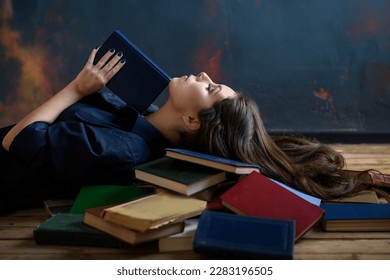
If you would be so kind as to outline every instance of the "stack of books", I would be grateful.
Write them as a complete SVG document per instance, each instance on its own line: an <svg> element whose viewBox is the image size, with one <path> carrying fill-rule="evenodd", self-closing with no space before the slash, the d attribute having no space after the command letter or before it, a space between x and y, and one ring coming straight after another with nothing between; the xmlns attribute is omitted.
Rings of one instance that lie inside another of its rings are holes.
<svg viewBox="0 0 390 280"><path fill-rule="evenodd" d="M115 238L124 244L133 246L151 241L157 241L160 252L187 250L193 250L202 254L234 257L239 258L261 258L292 259L294 243L319 221L324 212L319 206L321 200L298 191L261 174L257 166L193 151L180 149L168 149L164 157L136 166L135 175L139 183L133 186L115 186L105 185L85 186L74 201L69 214L60 214L63 221L67 215L83 215L82 222L79 217L78 224L103 233L105 237ZM75 242L75 237L64 243L66 227L62 227L62 232L56 240L53 226L50 240L47 231L42 235L45 224L58 217L55 215L34 231L38 244L68 244ZM114 246L107 241L105 246ZM92 241L84 245L93 246ZM77 245L83 245L80 240Z"/></svg>

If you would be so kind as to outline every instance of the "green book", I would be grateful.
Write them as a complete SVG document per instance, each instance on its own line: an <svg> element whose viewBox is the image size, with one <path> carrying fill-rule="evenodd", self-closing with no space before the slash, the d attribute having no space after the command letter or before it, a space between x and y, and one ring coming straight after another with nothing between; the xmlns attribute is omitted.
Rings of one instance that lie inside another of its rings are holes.
<svg viewBox="0 0 390 280"><path fill-rule="evenodd" d="M70 210L70 213L75 214L83 214L85 211L85 209L108 205L124 203L138 198L152 194L155 192L153 188L144 187L136 185L127 186L117 185L88 185L83 187L80 191L73 204Z"/></svg>
<svg viewBox="0 0 390 280"><path fill-rule="evenodd" d="M135 175L137 179L183 194L188 195L188 196L223 182L227 180L227 175L225 171L223 171L209 167L193 163L167 157L164 157L139 165L135 167Z"/></svg>
<svg viewBox="0 0 390 280"><path fill-rule="evenodd" d="M84 215L82 214L59 213L46 220L34 229L33 234L34 239L37 244L56 245L88 246L101 247L120 248L124 246L122 241L108 234L88 226L83 223Z"/></svg>

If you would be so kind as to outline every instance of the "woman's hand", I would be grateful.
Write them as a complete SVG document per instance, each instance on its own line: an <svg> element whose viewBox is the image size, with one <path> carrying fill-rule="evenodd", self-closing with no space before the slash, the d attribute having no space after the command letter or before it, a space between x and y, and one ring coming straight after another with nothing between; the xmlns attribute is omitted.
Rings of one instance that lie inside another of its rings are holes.
<svg viewBox="0 0 390 280"><path fill-rule="evenodd" d="M109 50L94 66L93 62L98 49L94 49L91 53L87 62L84 67L77 76L72 82L75 90L78 93L82 96L86 96L96 92L105 86L108 81L124 66L126 60L122 58L122 52L118 52L118 53L114 55L115 50L113 49Z"/></svg>

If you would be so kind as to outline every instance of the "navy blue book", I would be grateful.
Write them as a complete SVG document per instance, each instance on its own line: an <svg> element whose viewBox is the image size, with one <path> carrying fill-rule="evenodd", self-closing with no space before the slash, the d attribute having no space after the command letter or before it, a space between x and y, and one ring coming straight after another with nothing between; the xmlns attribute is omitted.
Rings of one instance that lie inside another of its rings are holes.
<svg viewBox="0 0 390 280"><path fill-rule="evenodd" d="M198 164L222 170L228 172L239 174L249 174L254 171L260 172L258 171L260 170L259 166L238 161L213 155L203 153L191 150L186 149L170 148L166 148L166 156L169 157Z"/></svg>
<svg viewBox="0 0 390 280"><path fill-rule="evenodd" d="M390 204L385 204L363 203L322 203L319 207L326 211L323 220L335 220L370 219L390 219Z"/></svg>
<svg viewBox="0 0 390 280"><path fill-rule="evenodd" d="M95 57L94 64L96 64L104 54L112 48L116 49L113 55L123 51L123 57L127 62L122 68L106 85L109 90L122 99L130 106L134 107L138 111L142 113L148 108L157 97L167 86L171 78L162 68L153 61L130 40L119 31L115 29L100 47Z"/></svg>
<svg viewBox="0 0 390 280"><path fill-rule="evenodd" d="M360 203L326 203L319 205L326 212L321 223L323 230L328 231L340 232L341 231L361 232L363 231L367 232L376 231L390 231L390 204Z"/></svg>
<svg viewBox="0 0 390 280"><path fill-rule="evenodd" d="M289 220L273 219L239 215L230 213L213 211L204 211L200 217L193 243L193 250L199 253L212 255L221 258L246 259L292 259L293 255L295 238L295 221Z"/></svg>

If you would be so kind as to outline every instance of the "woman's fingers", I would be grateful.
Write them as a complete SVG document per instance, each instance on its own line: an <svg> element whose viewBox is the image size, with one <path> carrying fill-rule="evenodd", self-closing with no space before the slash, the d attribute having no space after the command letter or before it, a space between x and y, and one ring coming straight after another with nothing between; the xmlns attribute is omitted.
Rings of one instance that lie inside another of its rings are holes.
<svg viewBox="0 0 390 280"><path fill-rule="evenodd" d="M121 51L117 53L114 55L115 51L116 50L112 48L93 66L92 71L94 72L99 76L100 76L104 83L106 83L122 68L126 61L127 60L123 58L123 54ZM96 54L97 50L95 50L91 53L91 57L92 61L93 61Z"/></svg>
<svg viewBox="0 0 390 280"><path fill-rule="evenodd" d="M123 53L122 52L118 52L117 54L108 60L104 67L100 69L101 74L104 76L105 76L117 65L120 60L122 60Z"/></svg>
<svg viewBox="0 0 390 280"><path fill-rule="evenodd" d="M115 49L113 48L111 48L107 53L103 55L103 57L92 67L96 70L94 71L98 71L102 69L114 54L115 53ZM93 61L96 54L97 50L94 49L92 53L92 54L95 53L92 60Z"/></svg>

